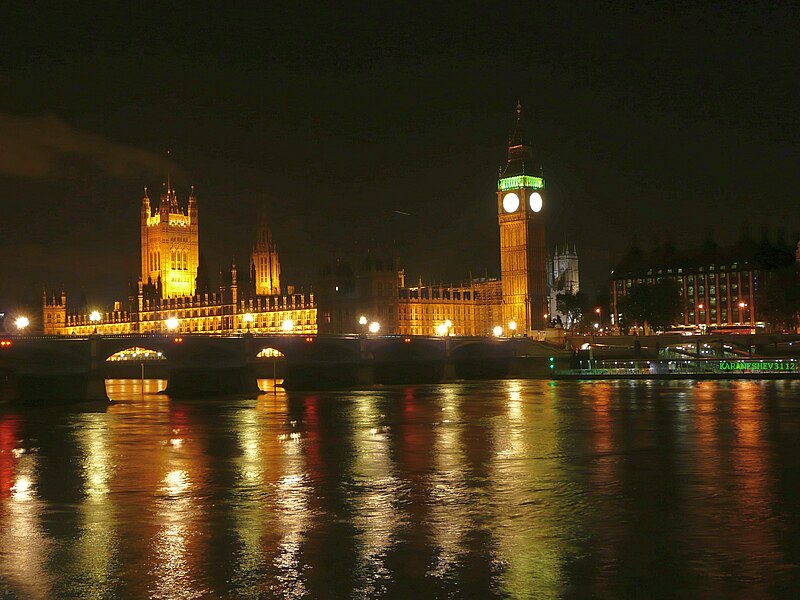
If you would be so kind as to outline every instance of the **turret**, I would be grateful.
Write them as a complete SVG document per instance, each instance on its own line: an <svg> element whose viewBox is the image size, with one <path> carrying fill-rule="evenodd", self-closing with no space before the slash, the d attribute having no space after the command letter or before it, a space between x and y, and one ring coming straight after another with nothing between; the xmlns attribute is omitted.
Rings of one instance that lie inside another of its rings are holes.
<svg viewBox="0 0 800 600"><path fill-rule="evenodd" d="M237 268L234 260L231 266L231 293L232 303L234 307L234 312L236 311L236 307L238 303L238 295L237 272Z"/></svg>
<svg viewBox="0 0 800 600"><path fill-rule="evenodd" d="M195 194L195 187L196 186L192 185L189 197L188 204L188 213L191 225L196 225L198 216L197 200Z"/></svg>
<svg viewBox="0 0 800 600"><path fill-rule="evenodd" d="M251 254L251 268L256 294L261 295L277 295L281 294L280 275L280 265L276 245L273 240L267 217L266 211L261 211L256 238Z"/></svg>

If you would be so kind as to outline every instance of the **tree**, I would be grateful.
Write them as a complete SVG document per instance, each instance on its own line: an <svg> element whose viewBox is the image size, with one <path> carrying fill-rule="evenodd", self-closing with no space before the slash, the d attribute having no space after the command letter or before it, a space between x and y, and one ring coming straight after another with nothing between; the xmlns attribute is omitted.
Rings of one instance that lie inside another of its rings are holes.
<svg viewBox="0 0 800 600"><path fill-rule="evenodd" d="M619 304L624 322L627 327L633 326L637 327L641 326L646 333L648 328L663 329L667 328L675 323L680 312L680 297L675 283L671 280L663 280L654 284L639 284L632 286L626 295L620 299Z"/></svg>
<svg viewBox="0 0 800 600"><path fill-rule="evenodd" d="M564 292L556 295L556 307L558 312L566 316L567 321L565 325L570 331L574 331L575 326L583 320L584 316L589 312L587 295L581 292L574 293Z"/></svg>
<svg viewBox="0 0 800 600"><path fill-rule="evenodd" d="M799 322L798 317L800 310L800 273L795 265L782 268L769 273L766 287L759 298L761 306L760 312L773 330L796 331Z"/></svg>

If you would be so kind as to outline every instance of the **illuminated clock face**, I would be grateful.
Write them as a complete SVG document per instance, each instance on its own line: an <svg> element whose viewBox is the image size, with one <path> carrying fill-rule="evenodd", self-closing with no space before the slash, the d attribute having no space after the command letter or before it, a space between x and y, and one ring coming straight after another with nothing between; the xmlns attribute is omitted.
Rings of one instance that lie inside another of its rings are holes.
<svg viewBox="0 0 800 600"><path fill-rule="evenodd" d="M543 204L543 200L541 194L537 192L533 192L530 197L530 207L533 212L537 212L541 211Z"/></svg>
<svg viewBox="0 0 800 600"><path fill-rule="evenodd" d="M516 211L519 207L520 202L519 197L514 193L512 192L505 195L502 202L503 208L507 213L512 213Z"/></svg>

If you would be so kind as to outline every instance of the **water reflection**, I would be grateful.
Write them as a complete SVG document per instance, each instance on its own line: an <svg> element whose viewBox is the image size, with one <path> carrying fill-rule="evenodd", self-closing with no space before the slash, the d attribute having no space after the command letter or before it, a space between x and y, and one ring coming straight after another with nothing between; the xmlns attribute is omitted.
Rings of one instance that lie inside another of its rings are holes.
<svg viewBox="0 0 800 600"><path fill-rule="evenodd" d="M477 499L467 483L465 444L463 436L464 425L459 388L449 387L443 390L438 404L441 408L441 418L435 425L433 456L435 468L429 480L431 508L429 520L434 547L434 561L429 570L429 575L438 579L453 581L457 579L459 570L463 563L463 557L468 551L465 538L471 526L470 507Z"/></svg>
<svg viewBox="0 0 800 600"><path fill-rule="evenodd" d="M2 509L0 513L0 571L3 580L1 592L8 584L15 593L28 598L49 598L53 586L47 562L53 542L47 537L42 521L46 505L39 497L37 489L40 456L37 448L21 440L21 420L13 416L4 416L0 425L0 471L2 475Z"/></svg>
<svg viewBox="0 0 800 600"><path fill-rule="evenodd" d="M367 392L354 395L354 458L350 475L350 493L353 505L353 519L358 557L355 597L373 598L386 593L392 575L386 564L387 553L394 545L398 528L406 523L407 518L399 504L404 491L402 481L397 477L390 453L390 439L392 432L381 411L377 394Z"/></svg>
<svg viewBox="0 0 800 600"><path fill-rule="evenodd" d="M800 382L558 382L512 381L407 387L320 394L267 393L258 396L178 403L161 393L164 381L109 381L107 389L116 402L98 410L65 407L26 409L0 405L0 597L283 597L576 597L689 596L791 597L800 584L800 446Z"/></svg>
<svg viewBox="0 0 800 600"><path fill-rule="evenodd" d="M522 598L525 594L552 595L564 588L564 562L570 550L569 543L580 535L579 516L581 512L580 497L575 494L574 485L564 468L560 436L562 424L554 389L545 382L524 386L518 381L504 382L505 414L493 418L492 439L494 451L492 470L494 539L493 566L497 573L497 586L502 593Z"/></svg>

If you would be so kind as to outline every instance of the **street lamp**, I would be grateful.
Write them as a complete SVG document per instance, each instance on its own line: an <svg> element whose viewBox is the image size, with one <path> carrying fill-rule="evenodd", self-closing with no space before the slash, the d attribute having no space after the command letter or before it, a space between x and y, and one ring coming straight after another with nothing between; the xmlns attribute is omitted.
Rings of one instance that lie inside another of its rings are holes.
<svg viewBox="0 0 800 600"><path fill-rule="evenodd" d="M294 328L294 321L290 319L285 319L287 320L282 321L281 326L282 331L287 334L292 332Z"/></svg>
<svg viewBox="0 0 800 600"><path fill-rule="evenodd" d="M97 327L97 323L101 320L101 316L99 312L100 311L95 310L91 312L89 317L90 321L94 324L94 333L96 334L98 331Z"/></svg>
<svg viewBox="0 0 800 600"><path fill-rule="evenodd" d="M442 336L446 336L447 334L447 327L445 323L440 323L442 324L437 325L436 329L437 335Z"/></svg>
<svg viewBox="0 0 800 600"><path fill-rule="evenodd" d="M175 317L173 316L166 319L165 324L168 330L172 332L173 331L177 330L179 326L179 320Z"/></svg>
<svg viewBox="0 0 800 600"><path fill-rule="evenodd" d="M248 312L243 315L243 320L246 324L248 334L250 332L251 324L253 323L254 319L254 318L253 314Z"/></svg>
<svg viewBox="0 0 800 600"><path fill-rule="evenodd" d="M365 315L361 315L358 320L359 325L363 326L367 325L367 323L368 321L366 316Z"/></svg>
<svg viewBox="0 0 800 600"><path fill-rule="evenodd" d="M517 323L513 320L509 322L508 327L511 332L511 333L512 338L515 334L517 327Z"/></svg>
<svg viewBox="0 0 800 600"><path fill-rule="evenodd" d="M503 331L502 327L498 325L494 327L492 332L495 337L499 337L502 335Z"/></svg>
<svg viewBox="0 0 800 600"><path fill-rule="evenodd" d="M380 330L380 323L376 322L371 322L369 325L369 332L373 334L377 334Z"/></svg>
<svg viewBox="0 0 800 600"><path fill-rule="evenodd" d="M29 319L25 316L19 316L15 321L15 325L21 334L26 329L30 324Z"/></svg>

